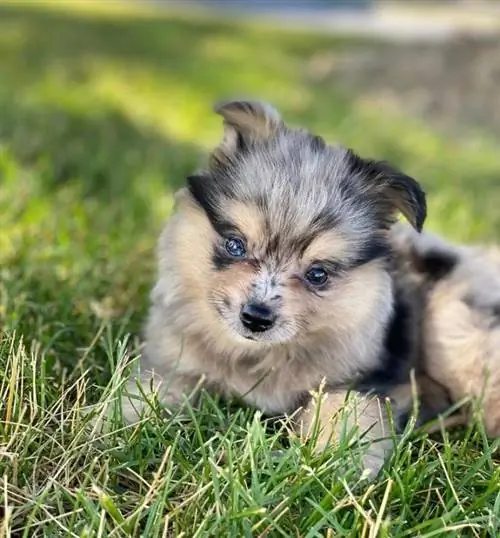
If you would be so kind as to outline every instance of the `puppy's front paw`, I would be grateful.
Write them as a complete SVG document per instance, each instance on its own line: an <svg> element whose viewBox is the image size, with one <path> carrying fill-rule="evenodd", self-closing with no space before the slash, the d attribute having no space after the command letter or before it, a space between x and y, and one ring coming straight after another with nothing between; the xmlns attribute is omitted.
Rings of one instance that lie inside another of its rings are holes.
<svg viewBox="0 0 500 538"><path fill-rule="evenodd" d="M372 480L377 476L392 451L393 443L385 409L379 398L365 396L357 392L349 393L345 391L336 391L331 393L319 393L314 395L310 403L298 417L297 424L299 433L304 440L313 442L315 450L323 450L330 445L345 446L360 468L362 478Z"/></svg>

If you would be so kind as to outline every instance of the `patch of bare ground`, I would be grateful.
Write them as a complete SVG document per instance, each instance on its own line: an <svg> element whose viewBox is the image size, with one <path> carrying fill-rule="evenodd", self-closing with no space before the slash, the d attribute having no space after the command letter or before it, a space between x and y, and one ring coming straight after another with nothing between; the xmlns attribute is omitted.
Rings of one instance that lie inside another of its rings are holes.
<svg viewBox="0 0 500 538"><path fill-rule="evenodd" d="M311 58L307 65L307 76L350 92L358 98L416 116L436 127L454 135L473 131L484 132L500 138L500 35L483 37L459 36L437 43L380 43L370 49L357 47L342 53L337 52L317 54Z"/></svg>

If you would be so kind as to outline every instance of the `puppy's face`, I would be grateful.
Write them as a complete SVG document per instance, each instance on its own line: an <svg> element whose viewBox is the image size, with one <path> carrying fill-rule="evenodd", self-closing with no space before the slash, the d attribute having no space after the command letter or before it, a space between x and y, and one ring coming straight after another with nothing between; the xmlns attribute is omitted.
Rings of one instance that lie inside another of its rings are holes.
<svg viewBox="0 0 500 538"><path fill-rule="evenodd" d="M415 181L385 164L363 160L345 148L328 146L322 139L304 131L291 129L284 125L276 111L267 104L247 102L230 102L218 106L217 111L225 118L225 138L211 156L210 169L189 178L187 191L181 204L182 223L177 234L177 260L186 288L194 299L199 301L199 315L208 316L207 328L215 323L224 328L220 335L240 342L269 345L295 341L302 342L323 332L346 332L356 330L357 325L378 314L382 304L390 303L391 290L387 264L389 253L387 229L394 221L398 210L403 212L416 228L420 228L425 217L425 197Z"/></svg>

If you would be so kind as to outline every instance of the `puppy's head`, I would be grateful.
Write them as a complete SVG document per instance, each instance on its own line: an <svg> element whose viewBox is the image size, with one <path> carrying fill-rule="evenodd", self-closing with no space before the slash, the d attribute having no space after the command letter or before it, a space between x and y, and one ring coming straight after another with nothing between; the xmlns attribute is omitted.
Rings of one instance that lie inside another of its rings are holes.
<svg viewBox="0 0 500 538"><path fill-rule="evenodd" d="M176 241L176 258L184 288L206 316L221 329L220 338L228 337L236 342L267 345L306 340L327 331L355 331L359 324L389 313L391 298L391 286L386 263L389 252L387 232L401 211L417 230L421 230L426 214L425 196L416 181L385 163L362 159L349 149L327 145L321 137L286 126L273 106L258 102L234 101L218 104L214 110L224 118L224 138L211 155L209 168L188 178L188 186L179 197L181 219Z"/></svg>

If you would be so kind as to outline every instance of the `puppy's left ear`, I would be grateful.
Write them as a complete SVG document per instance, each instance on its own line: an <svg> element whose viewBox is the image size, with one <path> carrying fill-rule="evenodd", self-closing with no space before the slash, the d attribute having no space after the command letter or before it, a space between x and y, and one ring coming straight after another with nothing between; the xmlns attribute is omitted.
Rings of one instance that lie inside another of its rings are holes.
<svg viewBox="0 0 500 538"><path fill-rule="evenodd" d="M240 135L248 139L255 139L255 140L268 138L273 135L282 124L282 120L278 111L270 104L262 101L240 100L229 100L217 103L214 107L214 111L223 117L225 126L229 126L236 130Z"/></svg>
<svg viewBox="0 0 500 538"><path fill-rule="evenodd" d="M214 107L214 111L224 118L224 137L212 154L215 164L229 161L254 141L260 141L270 138L284 125L279 113L273 106L266 102L245 100L231 100L217 103Z"/></svg>
<svg viewBox="0 0 500 538"><path fill-rule="evenodd" d="M422 230L427 214L426 194L416 180L400 171L395 167L385 161L365 160L351 153L353 171L362 176L370 192L374 194L381 208L383 219L394 222L397 212L401 213L418 232Z"/></svg>

